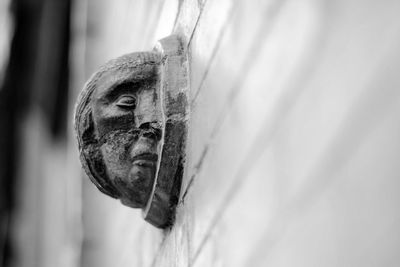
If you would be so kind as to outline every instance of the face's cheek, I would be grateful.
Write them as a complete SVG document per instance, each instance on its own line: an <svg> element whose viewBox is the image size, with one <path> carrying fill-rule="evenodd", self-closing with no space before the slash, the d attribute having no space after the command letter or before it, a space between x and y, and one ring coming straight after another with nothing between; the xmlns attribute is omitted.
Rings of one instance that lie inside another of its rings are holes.
<svg viewBox="0 0 400 267"><path fill-rule="evenodd" d="M124 147L117 147L113 144L106 143L101 146L101 151L103 158L104 162L106 166L108 176L112 182L115 177L123 177L127 175L129 171L129 165L128 156L125 151Z"/></svg>
<svg viewBox="0 0 400 267"><path fill-rule="evenodd" d="M104 142L100 147L101 152L106 168L107 174L110 180L114 183L114 180L118 177L125 177L129 174L130 165L129 148L136 143L136 137L132 134L115 131L110 133L104 137Z"/></svg>

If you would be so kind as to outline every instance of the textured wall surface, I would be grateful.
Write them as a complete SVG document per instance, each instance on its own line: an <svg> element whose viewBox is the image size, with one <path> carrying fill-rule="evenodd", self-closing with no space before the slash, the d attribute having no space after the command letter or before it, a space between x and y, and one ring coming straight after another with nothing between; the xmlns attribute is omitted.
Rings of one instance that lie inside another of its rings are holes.
<svg viewBox="0 0 400 267"><path fill-rule="evenodd" d="M161 231L145 223L140 213L100 194L86 179L82 187L83 195L82 203L83 225L82 266L337 266L399 266L400 262L400 163L400 119L400 75L400 34L399 1L313 0L294 1L274 0L254 1L212 0L129 1L86 0L76 4L76 33L73 48L77 90L95 69L106 60L131 51L151 49L157 40L171 33L182 34L190 57L191 92L191 109L186 167L176 222L172 229Z"/></svg>

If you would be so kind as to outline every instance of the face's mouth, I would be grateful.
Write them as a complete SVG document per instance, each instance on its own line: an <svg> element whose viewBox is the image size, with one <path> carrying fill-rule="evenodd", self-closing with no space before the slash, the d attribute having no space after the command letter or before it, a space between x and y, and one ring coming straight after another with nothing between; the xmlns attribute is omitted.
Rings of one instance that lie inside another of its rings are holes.
<svg viewBox="0 0 400 267"><path fill-rule="evenodd" d="M140 153L132 157L132 164L144 167L154 167L158 160L158 156L157 154L145 152L146 153Z"/></svg>

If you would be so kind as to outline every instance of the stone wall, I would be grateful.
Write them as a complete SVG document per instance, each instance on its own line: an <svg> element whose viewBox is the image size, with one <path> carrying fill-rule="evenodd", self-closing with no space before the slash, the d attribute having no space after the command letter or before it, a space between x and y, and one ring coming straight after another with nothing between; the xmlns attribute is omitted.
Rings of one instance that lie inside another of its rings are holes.
<svg viewBox="0 0 400 267"><path fill-rule="evenodd" d="M172 33L178 33L183 37L190 57L190 120L186 167L176 221L172 229L161 231L144 222L140 213L100 194L88 180L84 179L82 206L83 225L82 266L320 266L397 266L400 262L399 204L400 142L399 100L400 36L399 15L400 1L321 1L313 0L295 1L173 0L167 1L87 0L75 2L73 54L75 95L92 72L106 60L127 52L151 49L157 40Z"/></svg>

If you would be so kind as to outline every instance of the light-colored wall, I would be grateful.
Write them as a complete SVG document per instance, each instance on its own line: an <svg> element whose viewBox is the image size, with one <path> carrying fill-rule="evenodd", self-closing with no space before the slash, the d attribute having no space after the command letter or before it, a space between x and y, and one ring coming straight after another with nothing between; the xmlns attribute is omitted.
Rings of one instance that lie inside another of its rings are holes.
<svg viewBox="0 0 400 267"><path fill-rule="evenodd" d="M287 0L241 1L237 0L129 1L88 0L80 2L78 11L88 24L76 30L82 34L75 41L79 65L86 79L101 64L111 58L127 52L151 49L157 40L171 33L181 34L185 39L190 59L191 91L191 110L186 168L176 222L172 229L165 232L155 229L144 222L139 211L132 210L101 194L86 179L83 185L83 237L82 266L371 266L398 266L400 262L400 193L400 140L400 90L400 51L399 1L313 0L291 1Z"/></svg>

